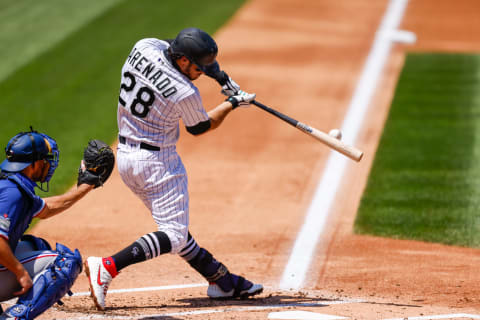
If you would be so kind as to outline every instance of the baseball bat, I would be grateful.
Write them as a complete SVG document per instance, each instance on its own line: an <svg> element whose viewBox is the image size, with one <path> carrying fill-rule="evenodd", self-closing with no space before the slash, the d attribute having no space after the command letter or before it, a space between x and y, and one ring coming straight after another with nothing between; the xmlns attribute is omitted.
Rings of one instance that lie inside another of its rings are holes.
<svg viewBox="0 0 480 320"><path fill-rule="evenodd" d="M327 146L356 161L359 162L363 156L363 152L355 147L348 145L324 132L317 129L311 127L280 112L269 107L255 100L251 102L258 107L277 117L303 132L311 136Z"/></svg>

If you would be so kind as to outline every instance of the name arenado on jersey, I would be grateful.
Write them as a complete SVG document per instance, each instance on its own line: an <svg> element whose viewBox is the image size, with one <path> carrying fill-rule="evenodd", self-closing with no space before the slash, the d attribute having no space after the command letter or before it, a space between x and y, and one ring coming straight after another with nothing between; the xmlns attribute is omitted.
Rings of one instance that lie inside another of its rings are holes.
<svg viewBox="0 0 480 320"><path fill-rule="evenodd" d="M171 84L171 80L159 69L155 68L155 64L150 60L145 57L135 47L128 57L127 61L133 68L141 73L163 96L165 98L169 97L173 95L177 92L177 88L174 86L168 86Z"/></svg>

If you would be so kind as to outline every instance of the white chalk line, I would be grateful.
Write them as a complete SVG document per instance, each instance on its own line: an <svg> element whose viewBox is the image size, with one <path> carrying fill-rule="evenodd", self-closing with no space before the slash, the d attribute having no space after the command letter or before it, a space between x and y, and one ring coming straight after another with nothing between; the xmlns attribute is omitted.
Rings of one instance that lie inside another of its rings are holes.
<svg viewBox="0 0 480 320"><path fill-rule="evenodd" d="M302 287L320 236L326 223L330 209L342 179L348 161L344 156L332 151L329 156L324 172L305 217L304 223L298 235L282 277L279 287L285 290L293 289L298 290ZM414 34L403 31L396 31L399 25L406 7L408 0L390 0L386 13L378 30L371 50L368 56L360 78L354 93L341 129L344 137L343 142L354 146L355 139L360 131L362 123L384 66L388 58L393 41L401 39L406 42L414 41Z"/></svg>
<svg viewBox="0 0 480 320"><path fill-rule="evenodd" d="M431 320L438 319L456 319L461 318L476 319L480 319L479 315L468 314L460 313L458 314L454 314L434 315L426 316L410 317L406 317L390 319L384 319L387 320L428 320L433 319Z"/></svg>
<svg viewBox="0 0 480 320"><path fill-rule="evenodd" d="M259 311L295 307L314 307L334 305L365 302L364 300L354 299L348 300L338 300L334 301L326 300L315 302L278 304L259 306L234 307L198 310L194 310L190 311L169 313L153 314L144 314L137 316L114 316L106 314L105 315L97 314L84 316L64 318L68 320L107 319L132 319L155 318L195 315L201 315L218 313L237 312ZM63 320L60 318L55 318L58 320Z"/></svg>
<svg viewBox="0 0 480 320"><path fill-rule="evenodd" d="M174 285L161 286L147 287L139 288L119 289L109 290L108 292L109 296L111 294L121 293L142 292L155 291L166 290L183 289L187 288L206 287L208 286L208 283L200 283L196 284L192 284ZM89 296L91 292L80 292L78 293L74 293L72 297L81 296Z"/></svg>

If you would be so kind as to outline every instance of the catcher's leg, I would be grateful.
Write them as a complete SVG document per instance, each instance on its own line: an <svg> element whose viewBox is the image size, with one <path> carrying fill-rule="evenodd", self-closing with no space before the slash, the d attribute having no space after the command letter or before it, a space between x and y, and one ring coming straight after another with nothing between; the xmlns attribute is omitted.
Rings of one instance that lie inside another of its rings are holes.
<svg viewBox="0 0 480 320"><path fill-rule="evenodd" d="M34 278L36 274L40 273L54 261L56 257L56 253L51 251L50 245L45 240L29 235L29 238L22 237L22 239L17 246L15 252L16 257L27 271L32 279ZM15 275L4 267L0 265L0 301L5 301L14 298L13 292L20 290L20 286Z"/></svg>
<svg viewBox="0 0 480 320"><path fill-rule="evenodd" d="M114 277L117 276L120 270L130 265L142 262L156 257L162 254L168 253L172 250L169 238L164 232L156 231L143 236L131 244L112 256L106 258L96 257L89 257L85 262L85 272L89 279L90 292L97 309L104 310L105 306L105 299L108 288Z"/></svg>
<svg viewBox="0 0 480 320"><path fill-rule="evenodd" d="M179 255L185 260L209 282L209 286L207 290L207 295L213 299L244 298L256 295L263 291L263 286L260 284L254 284L243 277L229 272L227 268L220 262L215 259L206 249L199 247L194 238L193 238L189 232L187 245L180 251Z"/></svg>
<svg viewBox="0 0 480 320"><path fill-rule="evenodd" d="M9 319L28 320L33 319L48 309L55 303L61 304L60 300L65 294L70 293L70 289L82 269L81 256L78 250L72 251L66 247L57 243L56 250L40 251L41 255L49 255L54 257L54 261L41 272L37 274L33 277L33 287L25 294L19 298L16 304L8 308L0 317L0 319Z"/></svg>

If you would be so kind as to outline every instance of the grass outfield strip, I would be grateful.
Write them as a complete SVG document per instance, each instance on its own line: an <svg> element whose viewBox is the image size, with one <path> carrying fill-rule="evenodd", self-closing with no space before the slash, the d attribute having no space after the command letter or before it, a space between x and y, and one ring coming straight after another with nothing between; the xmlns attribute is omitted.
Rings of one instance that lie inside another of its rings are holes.
<svg viewBox="0 0 480 320"><path fill-rule="evenodd" d="M43 54L37 57L6 79L0 83L0 117L3 121L0 136L0 146L5 146L9 138L18 132L28 130L29 125L52 136L57 140L60 150L60 164L51 183L52 190L48 195L63 192L76 181L76 172L83 152L83 148L89 139L96 138L112 143L117 135L116 114L121 68L135 42L145 37L172 38L184 27L196 26L212 33L230 18L244 1L240 0L220 1L210 0L198 1L176 0L137 0L120 2Z"/></svg>
<svg viewBox="0 0 480 320"><path fill-rule="evenodd" d="M27 63L39 54L47 50L58 42L105 10L122 0L84 0L80 1L74 0L0 0L0 43L2 44L0 52L0 80L4 79L18 68Z"/></svg>
<svg viewBox="0 0 480 320"><path fill-rule="evenodd" d="M406 60L376 156L361 203L355 224L355 232L404 239L411 239L455 245L480 247L480 93L480 55L443 54L409 54Z"/></svg>

